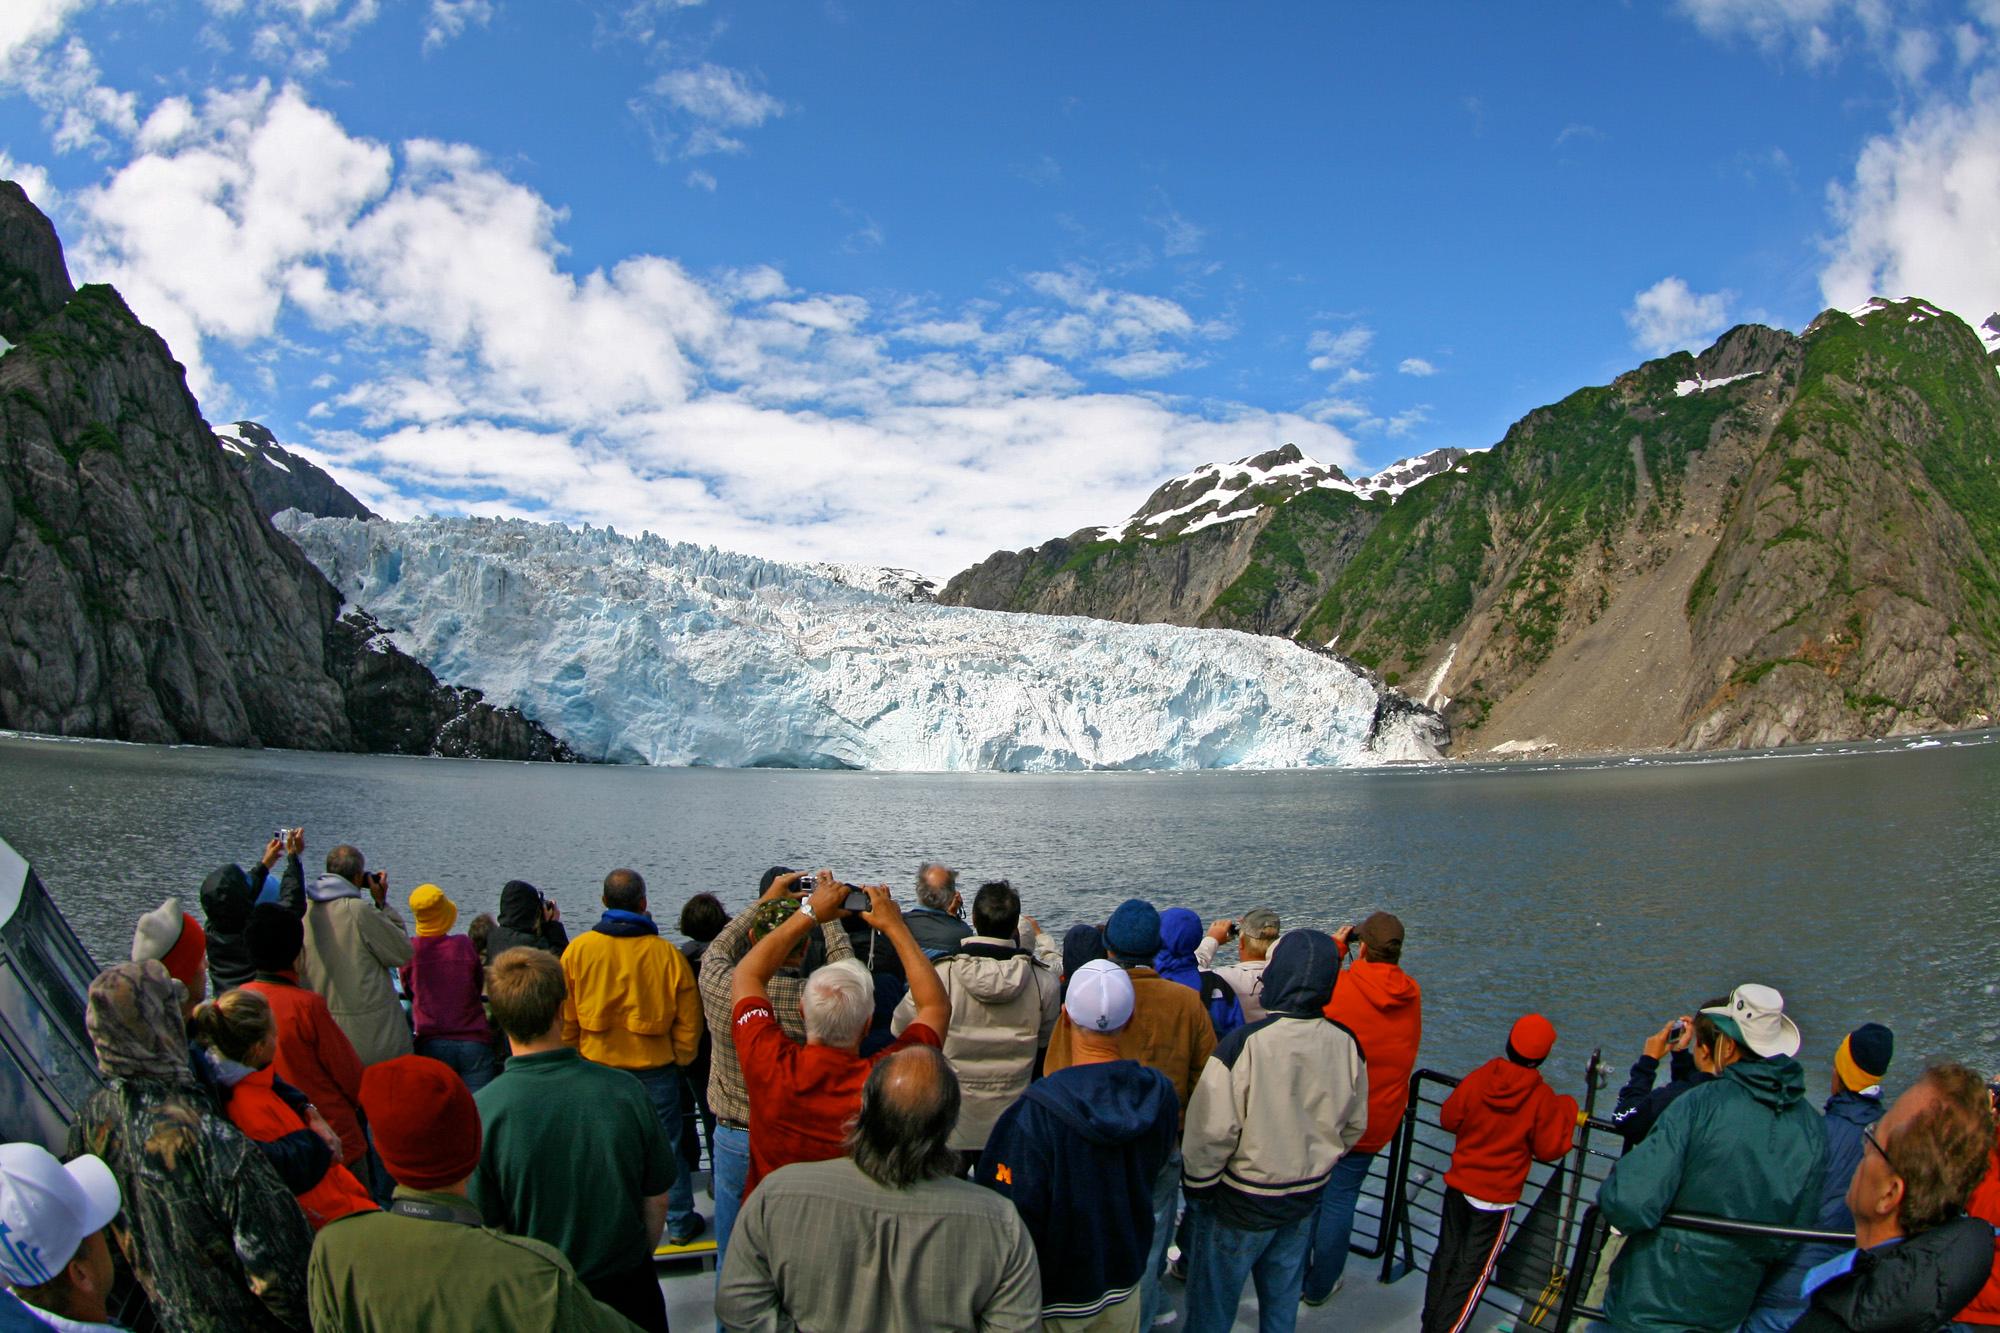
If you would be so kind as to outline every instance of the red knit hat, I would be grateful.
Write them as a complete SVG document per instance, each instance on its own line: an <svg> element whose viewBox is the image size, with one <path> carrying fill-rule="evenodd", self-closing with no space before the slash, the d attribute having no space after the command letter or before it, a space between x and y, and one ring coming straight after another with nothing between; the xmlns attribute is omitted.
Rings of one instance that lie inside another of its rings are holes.
<svg viewBox="0 0 2000 1333"><path fill-rule="evenodd" d="M181 909L179 898L173 897L140 918L135 932L131 958L135 963L157 958L172 976L183 984L191 1000L199 997L204 991L205 932L199 922Z"/></svg>
<svg viewBox="0 0 2000 1333"><path fill-rule="evenodd" d="M478 1108L460 1076L440 1061L410 1054L366 1067L362 1076L360 1098L371 1128L376 1149L390 1175L400 1184L416 1190L445 1189L471 1176L479 1164L482 1140Z"/></svg>
<svg viewBox="0 0 2000 1333"><path fill-rule="evenodd" d="M1552 1024L1540 1014L1529 1014L1519 1019L1511 1030L1508 1044L1511 1051L1525 1060L1539 1062L1547 1057L1556 1041L1557 1034Z"/></svg>

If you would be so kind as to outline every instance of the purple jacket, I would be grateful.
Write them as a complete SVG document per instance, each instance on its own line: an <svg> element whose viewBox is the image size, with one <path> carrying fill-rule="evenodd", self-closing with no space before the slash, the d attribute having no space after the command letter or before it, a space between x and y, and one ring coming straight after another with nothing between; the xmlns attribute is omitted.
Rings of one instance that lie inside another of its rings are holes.
<svg viewBox="0 0 2000 1333"><path fill-rule="evenodd" d="M405 990L411 999L415 1037L488 1042L492 1037L483 1006L483 973L476 947L467 935L457 934L413 938L413 956L401 971Z"/></svg>

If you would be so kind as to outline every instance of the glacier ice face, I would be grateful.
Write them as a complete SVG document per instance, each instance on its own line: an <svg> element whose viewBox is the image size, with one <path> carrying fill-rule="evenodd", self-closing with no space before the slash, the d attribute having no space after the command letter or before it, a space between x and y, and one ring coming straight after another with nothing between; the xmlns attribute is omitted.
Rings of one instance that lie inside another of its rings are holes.
<svg viewBox="0 0 2000 1333"><path fill-rule="evenodd" d="M1250 768L1373 764L1391 758L1432 757L1429 714L1382 708L1379 688L1344 664L1281 639L1239 633L951 608L854 587L809 569L660 539L510 520L426 519L398 523L312 518L292 510L274 520L347 597L390 630L397 645L447 680L481 689L493 704L516 704L590 758L678 765L789 765L911 771Z"/></svg>

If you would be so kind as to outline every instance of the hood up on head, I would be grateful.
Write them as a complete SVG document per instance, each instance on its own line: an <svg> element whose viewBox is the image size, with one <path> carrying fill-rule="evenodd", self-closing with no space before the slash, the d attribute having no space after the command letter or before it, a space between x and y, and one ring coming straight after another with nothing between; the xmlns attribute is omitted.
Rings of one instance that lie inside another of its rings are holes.
<svg viewBox="0 0 2000 1333"><path fill-rule="evenodd" d="M185 1023L181 1009L187 992L156 959L140 963L120 963L107 968L91 983L87 996L86 1028L95 1049L101 1071L111 1079L147 1078L183 1081L190 1078Z"/></svg>
<svg viewBox="0 0 2000 1333"><path fill-rule="evenodd" d="M237 864L231 863L214 870L204 881L199 894L208 930L212 933L238 934L245 928L254 899L246 874Z"/></svg>
<svg viewBox="0 0 2000 1333"><path fill-rule="evenodd" d="M1290 1017L1318 1017L1331 998L1338 970L1338 957L1331 937L1322 931L1298 929L1283 934L1272 951L1263 973L1263 1002L1267 1012Z"/></svg>
<svg viewBox="0 0 2000 1333"><path fill-rule="evenodd" d="M518 932L534 933L541 924L543 897L535 886L523 880L511 880L503 887L497 919L499 925Z"/></svg>

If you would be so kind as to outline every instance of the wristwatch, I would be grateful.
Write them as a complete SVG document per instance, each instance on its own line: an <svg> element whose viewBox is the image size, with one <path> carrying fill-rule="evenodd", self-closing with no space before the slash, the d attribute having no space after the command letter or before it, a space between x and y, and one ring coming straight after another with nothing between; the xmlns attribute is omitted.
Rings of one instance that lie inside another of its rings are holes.
<svg viewBox="0 0 2000 1333"><path fill-rule="evenodd" d="M818 925L818 919L812 908L812 902L810 897L801 898L800 913L804 915L811 921Z"/></svg>

